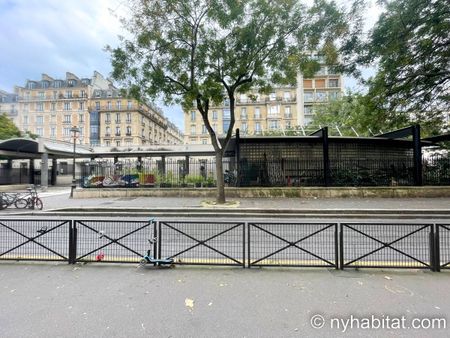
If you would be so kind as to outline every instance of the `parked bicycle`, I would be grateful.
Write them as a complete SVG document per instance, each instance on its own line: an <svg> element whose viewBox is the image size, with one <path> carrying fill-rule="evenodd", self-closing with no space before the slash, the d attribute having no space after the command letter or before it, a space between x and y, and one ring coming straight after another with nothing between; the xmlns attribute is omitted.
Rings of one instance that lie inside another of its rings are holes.
<svg viewBox="0 0 450 338"><path fill-rule="evenodd" d="M0 200L1 205L1 209L4 209L10 206L15 204L17 200L21 198L21 195L18 193L1 193Z"/></svg>
<svg viewBox="0 0 450 338"><path fill-rule="evenodd" d="M28 192L28 193L15 201L15 207L21 209L27 208L43 210L43 203L41 199L39 197L35 186L33 184L31 187L27 188Z"/></svg>

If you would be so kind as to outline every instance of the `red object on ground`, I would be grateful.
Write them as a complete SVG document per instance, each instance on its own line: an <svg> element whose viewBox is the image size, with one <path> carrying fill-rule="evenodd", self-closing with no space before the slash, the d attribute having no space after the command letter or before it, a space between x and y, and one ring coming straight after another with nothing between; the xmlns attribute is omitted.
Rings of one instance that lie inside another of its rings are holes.
<svg viewBox="0 0 450 338"><path fill-rule="evenodd" d="M101 261L103 260L105 256L104 253L100 252L102 253L99 253L96 257L96 261Z"/></svg>

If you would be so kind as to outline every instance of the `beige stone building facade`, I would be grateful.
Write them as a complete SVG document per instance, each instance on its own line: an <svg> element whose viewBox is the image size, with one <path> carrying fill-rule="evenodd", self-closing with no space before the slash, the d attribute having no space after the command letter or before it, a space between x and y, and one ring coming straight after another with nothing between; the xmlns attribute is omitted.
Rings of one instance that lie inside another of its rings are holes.
<svg viewBox="0 0 450 338"><path fill-rule="evenodd" d="M17 123L18 115L18 97L16 94L5 92L7 91L0 90L0 115L6 114L14 123Z"/></svg>
<svg viewBox="0 0 450 338"><path fill-rule="evenodd" d="M100 73L94 72L93 78L80 78L73 74L68 72L64 80L55 79L43 73L40 81L28 80L24 87L15 86L15 93L18 98L18 115L15 123L23 132L30 132L46 138L69 141L73 139L72 127L77 126L79 130L78 137L79 143L94 146L127 146L151 144L179 144L183 142L182 134L163 114L161 110L149 104L140 103L135 100L122 97L120 91L114 87L111 81L105 78Z"/></svg>
<svg viewBox="0 0 450 338"><path fill-rule="evenodd" d="M343 81L341 75L332 73L332 68L324 67L312 78L305 78L299 73L296 87L276 87L270 94L259 94L255 91L250 93L237 95L235 110L235 128L239 128L241 135L261 135L267 132L275 131L282 132L298 126L306 126L311 122L315 107L340 97L343 91ZM200 114L197 110L193 109L185 114L185 142L189 144L210 144L210 139ZM210 121L213 128L219 136L224 135L230 123L230 115L229 104L226 100L223 105L210 108Z"/></svg>

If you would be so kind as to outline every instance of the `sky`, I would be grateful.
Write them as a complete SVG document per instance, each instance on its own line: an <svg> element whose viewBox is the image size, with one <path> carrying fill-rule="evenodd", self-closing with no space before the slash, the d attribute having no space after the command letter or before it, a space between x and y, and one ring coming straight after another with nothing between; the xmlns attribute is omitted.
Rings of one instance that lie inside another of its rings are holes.
<svg viewBox="0 0 450 338"><path fill-rule="evenodd" d="M110 58L108 53L103 50L106 45L117 46L119 42L117 36L124 33L116 16L124 15L126 9L123 4L124 0L0 0L0 90L12 92L15 85L23 86L27 79L34 80L39 80L43 72L54 78L64 78L66 72L71 72L80 77L91 77L95 70L108 77L111 71ZM160 105L166 116L182 130L184 129L183 114L181 108L176 106L166 107ZM380 8L373 5L371 9L367 11L367 27L373 26L380 12ZM346 86L354 89L358 86L353 79L346 78L344 82Z"/></svg>

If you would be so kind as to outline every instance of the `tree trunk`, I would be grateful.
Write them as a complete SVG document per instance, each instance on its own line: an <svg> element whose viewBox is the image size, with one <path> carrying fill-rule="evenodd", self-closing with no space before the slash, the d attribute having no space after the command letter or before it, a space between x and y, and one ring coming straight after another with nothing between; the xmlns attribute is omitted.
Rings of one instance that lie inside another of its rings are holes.
<svg viewBox="0 0 450 338"><path fill-rule="evenodd" d="M216 151L216 165L217 187L217 198L216 200L217 204L223 204L226 202L225 197L224 177L223 170L223 165L222 161L223 155L221 151Z"/></svg>

